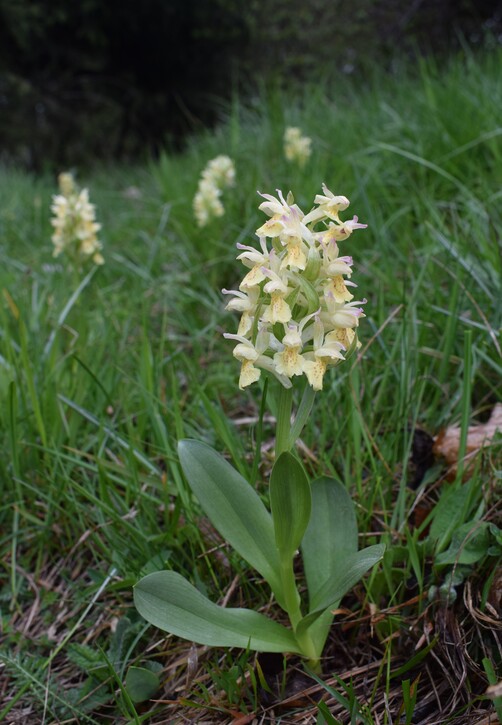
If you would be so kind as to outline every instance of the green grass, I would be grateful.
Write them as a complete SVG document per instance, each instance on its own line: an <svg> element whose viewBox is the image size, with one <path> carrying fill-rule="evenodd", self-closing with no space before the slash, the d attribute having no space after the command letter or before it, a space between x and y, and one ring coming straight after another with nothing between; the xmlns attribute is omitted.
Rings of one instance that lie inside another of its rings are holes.
<svg viewBox="0 0 502 725"><path fill-rule="evenodd" d="M383 541L388 547L383 564L342 604L364 619L359 626L334 626L331 648L339 647L344 665L327 658L324 687L331 707L304 705L314 722L389 722L383 695L403 722L426 722L423 705L431 685L415 681L424 664L431 672L451 655L460 669L467 660L448 651L449 631L440 629L447 609L470 644L463 688L454 700L443 688L440 694L446 715L474 724L491 706L481 698L489 681L501 676L494 631L484 630L476 616L488 616L502 544L494 539L500 525L500 441L484 457L469 484L442 485L439 466L417 491L410 488L409 461L414 427L436 434L447 425L484 421L501 394L502 165L500 50L473 57L470 53L439 69L431 59L391 77L375 74L363 86L338 78L336 84L320 82L294 99L276 90L244 104L236 99L217 129L193 139L180 156L166 152L141 168L98 169L78 179L97 205L106 262L75 295L81 280L51 257L49 216L56 181L5 168L0 171L0 395L2 400L0 478L1 718L30 705L32 719L24 722L162 722L178 711L175 705L133 703L123 683L130 666L163 665L161 699L187 699L188 718L230 720L229 710L261 709L251 656L202 653L197 675L188 667L188 688L185 689L190 644L163 639L138 617L131 604L131 586L144 574L168 566L186 575L216 602L239 576L231 602L266 606L269 594L230 550L207 551L221 543L203 522L196 502L191 498L177 461L176 440L189 435L223 450L245 476L256 475L254 441L258 434L270 445L275 430L266 417L259 433L260 388L241 394L237 388L238 369L223 331L235 331L236 320L224 310L221 287L236 287L243 268L235 261L235 242L253 243L254 231L263 221L256 191L293 190L298 203L306 212L322 183L351 199L351 209L369 228L352 236L348 245L361 295L368 298L360 335L364 350L354 363L337 368L328 378L303 435L311 475L329 473L344 482L357 501L361 545ZM200 172L208 160L222 152L236 160L237 184L224 198L226 215L206 229L197 230L190 211ZM475 563L436 564L432 531L444 552L454 545L453 531L468 523L468 529L493 524ZM301 172L287 164L281 155L284 125L299 125L313 140L313 157ZM366 662L375 678L366 690L358 666ZM262 486L270 467L269 453L258 470L257 485ZM422 525L413 515L419 505L429 506L428 522ZM369 611L383 610L369 627ZM438 594L432 605L427 598L432 586Z"/></svg>

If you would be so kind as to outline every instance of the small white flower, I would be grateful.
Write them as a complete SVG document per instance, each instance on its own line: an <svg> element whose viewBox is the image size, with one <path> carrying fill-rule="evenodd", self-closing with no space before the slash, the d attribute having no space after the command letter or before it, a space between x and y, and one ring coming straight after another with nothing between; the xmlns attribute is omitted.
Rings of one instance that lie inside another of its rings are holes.
<svg viewBox="0 0 502 725"><path fill-rule="evenodd" d="M345 210L350 204L349 200L344 196L335 196L327 187L324 183L322 185L323 195L315 195L314 203L318 205L329 218L334 218L338 219L338 213Z"/></svg>
<svg viewBox="0 0 502 725"><path fill-rule="evenodd" d="M303 239L308 242L312 242L312 234L303 221L304 215L301 209L295 204L289 205L283 196L281 191L277 190L279 200L271 195L258 193L267 200L259 205L259 209L268 214L271 218L256 231L256 235L275 238L285 236L299 239ZM287 245L287 241L280 240Z"/></svg>
<svg viewBox="0 0 502 725"><path fill-rule="evenodd" d="M293 270L304 270L307 265L307 261L308 249L299 237L289 236L289 235L285 237L286 242L285 244L286 254L281 262L281 268L286 268L288 267Z"/></svg>
<svg viewBox="0 0 502 725"><path fill-rule="evenodd" d="M324 234L324 240L327 242L343 241L349 237L355 229L367 228L367 224L362 224L358 222L358 217L354 216L352 220L334 222L330 222L327 230Z"/></svg>
<svg viewBox="0 0 502 725"><path fill-rule="evenodd" d="M253 323L260 291L258 286L254 286L249 288L247 292L223 289L221 293L235 295L227 304L225 309L238 311L242 313L238 329L237 334L241 336L246 336L251 330Z"/></svg>
<svg viewBox="0 0 502 725"><path fill-rule="evenodd" d="M332 220L339 221L338 213L346 209L350 203L348 199L344 196L336 196L322 183L323 195L317 194L313 202L317 205L317 209L314 208L304 219L304 223L308 224L316 222L327 217Z"/></svg>
<svg viewBox="0 0 502 725"><path fill-rule="evenodd" d="M270 255L270 262L271 266L277 269L262 267L262 273L270 280L263 285L263 291L270 296L270 302L263 314L263 320L272 324L279 322L286 323L291 319L292 314L291 309L285 298L289 294L288 278L285 272L280 272L276 271L279 266L280 269L280 261L276 254L272 252Z"/></svg>
<svg viewBox="0 0 502 725"><path fill-rule="evenodd" d="M270 262L270 254L267 248L265 237L260 238L261 253L253 247L247 246L237 243L237 248L245 250L236 257L247 267L251 268L251 271L247 273L239 286L241 290L249 289L259 284L265 280L265 275L263 270L269 266Z"/></svg>
<svg viewBox="0 0 502 725"><path fill-rule="evenodd" d="M224 338L237 340L240 343L233 349L233 354L241 363L241 370L239 382L239 387L243 389L259 379L261 374L260 368L264 368L276 375L284 387L291 387L291 383L287 378L276 371L276 367L271 359L262 354L267 350L270 335L266 328L261 328L258 333L255 345L250 341L238 335L233 335L228 333L224 333Z"/></svg>
<svg viewBox="0 0 502 725"><path fill-rule="evenodd" d="M359 326L359 318L365 317L363 309L355 306L365 304L367 300L349 302L344 304L336 302L335 298L328 292L325 297L327 312L323 314L323 320L329 324L334 328L353 328Z"/></svg>
<svg viewBox="0 0 502 725"><path fill-rule="evenodd" d="M356 286L354 283L347 280L340 274L335 276L327 281L326 286L324 291L325 295L331 295L335 302L340 303L350 302L353 298L353 295L348 291L348 286Z"/></svg>
<svg viewBox="0 0 502 725"><path fill-rule="evenodd" d="M300 353L303 345L301 333L299 327L296 323L292 323L284 326L285 332L281 344L281 352L276 352L273 359L276 365L276 370L281 374L285 375L289 378L295 375L301 375L303 372L304 359Z"/></svg>
<svg viewBox="0 0 502 725"><path fill-rule="evenodd" d="M326 245L323 261L324 270L327 276L345 275L349 278L352 274L353 259L349 256L338 257L338 245L331 243L333 244Z"/></svg>
<svg viewBox="0 0 502 725"><path fill-rule="evenodd" d="M314 339L313 352L306 354L306 360L304 363L304 370L311 386L317 391L321 390L323 386L323 379L328 366L336 364L345 359L341 351L345 349L344 345L332 331L324 335L324 327L320 317L318 315L314 324Z"/></svg>
<svg viewBox="0 0 502 725"><path fill-rule="evenodd" d="M284 295L279 291L272 293L270 297L270 303L265 309L262 319L266 322L270 323L273 325L278 322L282 323L286 323L290 321L292 317L292 312L290 307L284 298Z"/></svg>

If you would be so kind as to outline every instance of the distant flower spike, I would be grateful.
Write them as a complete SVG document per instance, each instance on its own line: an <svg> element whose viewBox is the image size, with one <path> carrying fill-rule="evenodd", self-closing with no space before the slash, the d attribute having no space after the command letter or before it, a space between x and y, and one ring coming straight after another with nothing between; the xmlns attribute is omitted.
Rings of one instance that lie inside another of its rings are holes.
<svg viewBox="0 0 502 725"><path fill-rule="evenodd" d="M221 199L223 189L234 185L235 179L235 168L233 162L228 156L220 155L210 161L202 172L197 192L193 200L193 210L198 227L204 227L213 219L223 216L224 208Z"/></svg>
<svg viewBox="0 0 502 725"><path fill-rule="evenodd" d="M54 216L51 221L54 231L52 238L54 247L53 256L57 257L63 252L68 255L76 266L80 266L84 262L90 259L97 265L101 265L105 262L101 253L102 245L97 236L97 232L101 229L101 225L95 221L95 206L89 202L88 189L79 190L71 173L61 173L58 178L60 194L53 196L51 210Z"/></svg>
<svg viewBox="0 0 502 725"><path fill-rule="evenodd" d="M286 159L291 162L298 164L298 166L303 167L311 155L311 140L309 137L303 136L300 128L294 127L289 127L285 129L284 138L284 154Z"/></svg>

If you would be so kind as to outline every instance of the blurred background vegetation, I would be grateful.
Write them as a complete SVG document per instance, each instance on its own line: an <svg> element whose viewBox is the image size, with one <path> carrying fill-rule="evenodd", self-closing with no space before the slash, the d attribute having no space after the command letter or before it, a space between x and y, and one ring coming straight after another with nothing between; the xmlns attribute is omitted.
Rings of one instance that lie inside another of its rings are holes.
<svg viewBox="0 0 502 725"><path fill-rule="evenodd" d="M61 0L0 0L0 160L18 163L35 170L102 159L129 160L164 147L179 148L186 136L220 120L225 101L238 94L247 98L273 84L287 89L317 78L336 84L340 75L354 75L362 84L374 65L392 72L396 62L430 52L443 55L463 44L472 46L499 42L502 34L502 1L487 0L400 0L343 2L339 0L312 0L307 4L298 0L171 0L109 0L82 0L76 4Z"/></svg>

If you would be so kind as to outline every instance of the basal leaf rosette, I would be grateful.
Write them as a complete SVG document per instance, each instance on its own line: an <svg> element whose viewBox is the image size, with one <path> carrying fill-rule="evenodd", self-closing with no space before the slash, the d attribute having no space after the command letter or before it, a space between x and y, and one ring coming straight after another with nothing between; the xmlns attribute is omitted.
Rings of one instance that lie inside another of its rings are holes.
<svg viewBox="0 0 502 725"><path fill-rule="evenodd" d="M281 191L277 189L277 198L267 194L260 194L265 200L258 208L270 217L256 232L259 239L259 248L238 244L238 258L248 270L237 290L222 290L231 297L226 307L242 314L236 334L225 333L225 337L237 341L233 354L241 364L239 384L241 389L260 379L262 369L269 371L287 388L291 387L293 377L305 375L314 390L322 390L325 371L341 362L360 345L356 336L359 320L364 316L362 306L367 300L355 300L350 288L357 287L351 280L353 257L340 255L339 243L343 244L354 231L368 226L359 222L357 216L344 221L338 215L349 207L349 200L343 196L336 196L323 184L323 193L315 196L313 208L306 216L294 201L291 192L285 199Z"/></svg>

